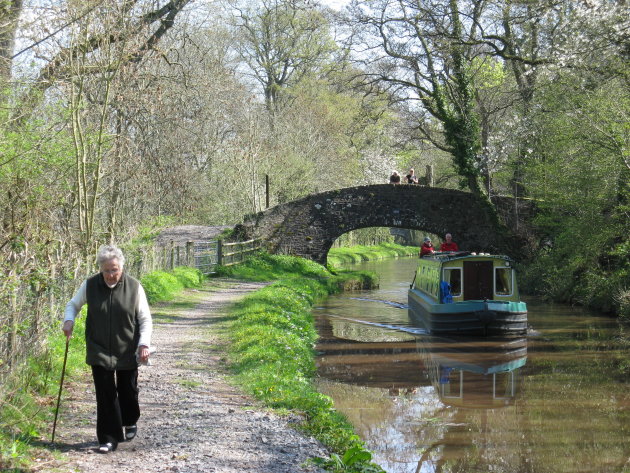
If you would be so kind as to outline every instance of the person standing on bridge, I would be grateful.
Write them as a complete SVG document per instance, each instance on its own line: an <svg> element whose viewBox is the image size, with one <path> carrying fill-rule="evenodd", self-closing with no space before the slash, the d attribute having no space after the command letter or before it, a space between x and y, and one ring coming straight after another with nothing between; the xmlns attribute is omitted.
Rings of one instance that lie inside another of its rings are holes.
<svg viewBox="0 0 630 473"><path fill-rule="evenodd" d="M423 257L429 255L434 254L435 251L430 238L429 237L425 237L418 256Z"/></svg>
<svg viewBox="0 0 630 473"><path fill-rule="evenodd" d="M454 252L459 251L458 245L452 240L452 236L450 233L446 233L445 236L445 241L441 243L440 250L440 251L447 252Z"/></svg>
<svg viewBox="0 0 630 473"><path fill-rule="evenodd" d="M412 167L409 171L409 172L405 177L408 184L418 184L418 179L413 168Z"/></svg>
<svg viewBox="0 0 630 473"><path fill-rule="evenodd" d="M136 423L140 416L138 397L138 364L147 364L152 331L152 319L145 292L139 281L123 272L124 258L122 251L114 246L103 246L98 250L97 261L101 271L86 279L66 306L62 330L68 339L72 336L75 317L87 302L87 314L85 331L86 347L86 363L91 366L96 395L97 411L96 428L100 454L116 450L119 442L133 439L137 432Z"/></svg>
<svg viewBox="0 0 630 473"><path fill-rule="evenodd" d="M398 172L394 170L391 175L389 181L390 184L400 184L401 180L401 178Z"/></svg>

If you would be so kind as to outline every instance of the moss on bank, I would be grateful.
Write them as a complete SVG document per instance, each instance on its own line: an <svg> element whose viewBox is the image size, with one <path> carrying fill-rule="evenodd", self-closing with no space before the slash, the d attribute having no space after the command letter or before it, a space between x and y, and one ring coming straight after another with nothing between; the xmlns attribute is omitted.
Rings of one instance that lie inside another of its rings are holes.
<svg viewBox="0 0 630 473"><path fill-rule="evenodd" d="M332 248L328 254L328 264L336 267L359 262L371 260L377 260L400 257L410 256L414 256L418 254L419 248L414 246L405 246L392 243L381 243L380 245L368 246L359 245L350 247Z"/></svg>

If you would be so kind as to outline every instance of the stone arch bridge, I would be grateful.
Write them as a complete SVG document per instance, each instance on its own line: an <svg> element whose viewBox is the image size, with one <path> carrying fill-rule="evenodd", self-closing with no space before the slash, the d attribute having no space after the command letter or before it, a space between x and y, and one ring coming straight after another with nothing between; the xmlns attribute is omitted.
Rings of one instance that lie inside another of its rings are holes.
<svg viewBox="0 0 630 473"><path fill-rule="evenodd" d="M324 264L332 244L339 236L352 230L369 227L388 227L412 229L440 235L450 232L462 250L508 254L518 259L524 255L525 242L522 236L517 236L509 220L501 218L508 226L497 221L484 203L469 193L456 190L410 185L380 184L339 189L308 196L298 200L282 204L248 217L243 224L236 226L234 236L240 239L263 238L271 253L291 254L305 257ZM513 204L510 198L492 199L502 214L513 215Z"/></svg>

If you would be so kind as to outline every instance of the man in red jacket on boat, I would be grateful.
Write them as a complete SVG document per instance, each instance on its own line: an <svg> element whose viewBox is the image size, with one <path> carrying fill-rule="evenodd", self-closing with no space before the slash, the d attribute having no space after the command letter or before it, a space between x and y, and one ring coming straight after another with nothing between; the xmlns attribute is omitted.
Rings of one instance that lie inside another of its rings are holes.
<svg viewBox="0 0 630 473"><path fill-rule="evenodd" d="M446 241L443 242L440 247L440 251L445 252L455 252L459 251L458 245L452 240L452 236L450 233L446 233L445 238Z"/></svg>

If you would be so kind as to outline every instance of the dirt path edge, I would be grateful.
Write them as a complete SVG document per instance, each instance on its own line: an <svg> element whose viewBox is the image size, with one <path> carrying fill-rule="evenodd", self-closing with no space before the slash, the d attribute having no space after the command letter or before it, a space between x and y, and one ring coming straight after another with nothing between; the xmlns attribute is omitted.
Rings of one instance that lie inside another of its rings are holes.
<svg viewBox="0 0 630 473"><path fill-rule="evenodd" d="M70 386L65 403L66 407L57 430L58 446L66 456L49 469L39 471L113 473L142 471L149 472L289 473L325 471L307 462L308 458L329 456L326 449L314 439L296 431L290 425L298 419L281 417L267 410L226 380L224 367L225 343L218 334L218 324L225 316L230 305L244 295L260 288L264 284L214 279L210 285L189 293L198 301L193 310L180 310L176 317L156 317L152 344L158 348L149 367L141 367L139 379L142 416L138 424L138 435L133 441L121 443L117 451L106 455L96 453L95 424L95 404L92 382L88 373Z"/></svg>

